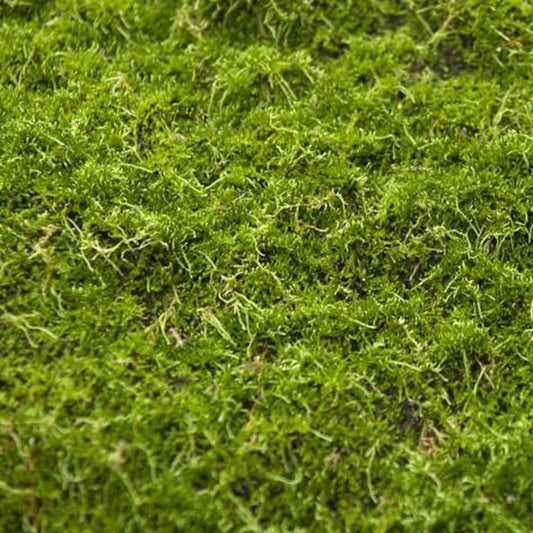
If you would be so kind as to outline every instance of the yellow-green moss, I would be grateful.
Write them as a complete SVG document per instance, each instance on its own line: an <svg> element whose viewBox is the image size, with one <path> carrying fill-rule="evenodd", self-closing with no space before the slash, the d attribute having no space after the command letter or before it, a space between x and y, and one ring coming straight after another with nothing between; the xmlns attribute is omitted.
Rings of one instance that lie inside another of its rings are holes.
<svg viewBox="0 0 533 533"><path fill-rule="evenodd" d="M529 531L533 526L532 362L533 302L532 246L533 150L533 4L528 0L374 0L332 1L8 0L0 4L0 525L1 531Z"/></svg>

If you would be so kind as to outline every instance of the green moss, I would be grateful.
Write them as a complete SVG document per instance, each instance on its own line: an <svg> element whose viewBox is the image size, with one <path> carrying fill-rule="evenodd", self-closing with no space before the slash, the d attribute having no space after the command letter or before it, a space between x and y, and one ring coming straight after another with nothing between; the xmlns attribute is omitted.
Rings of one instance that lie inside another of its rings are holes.
<svg viewBox="0 0 533 533"><path fill-rule="evenodd" d="M532 4L528 1L263 1L11 0L0 4L0 525L4 531L221 531L458 530L528 531L532 528L531 356L533 324L532 233Z"/></svg>

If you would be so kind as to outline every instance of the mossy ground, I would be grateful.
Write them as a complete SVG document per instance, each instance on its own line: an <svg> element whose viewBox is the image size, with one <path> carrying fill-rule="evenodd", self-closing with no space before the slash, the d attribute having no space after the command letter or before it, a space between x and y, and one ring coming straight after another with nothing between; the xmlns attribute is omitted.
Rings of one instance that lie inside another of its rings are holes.
<svg viewBox="0 0 533 533"><path fill-rule="evenodd" d="M185 0L3 0L0 5L0 525L1 531L468 531L530 531L533 527L532 355L533 311L533 89L533 3L528 0L334 0Z"/></svg>

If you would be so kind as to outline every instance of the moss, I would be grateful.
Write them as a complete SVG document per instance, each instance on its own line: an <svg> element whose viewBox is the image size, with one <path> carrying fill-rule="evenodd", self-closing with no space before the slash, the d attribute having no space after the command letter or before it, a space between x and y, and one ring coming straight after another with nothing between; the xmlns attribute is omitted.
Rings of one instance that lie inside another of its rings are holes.
<svg viewBox="0 0 533 533"><path fill-rule="evenodd" d="M0 455L0 529L8 531L284 530L474 530L527 531L531 529L531 348L533 285L530 274L532 222L531 3L514 1L225 1L54 0L35 2L13 0L0 4Z"/></svg>

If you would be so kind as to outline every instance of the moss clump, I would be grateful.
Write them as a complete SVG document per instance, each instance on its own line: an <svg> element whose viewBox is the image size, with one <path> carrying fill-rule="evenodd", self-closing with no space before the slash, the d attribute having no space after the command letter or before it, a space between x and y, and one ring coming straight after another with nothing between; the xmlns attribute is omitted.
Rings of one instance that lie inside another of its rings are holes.
<svg viewBox="0 0 533 533"><path fill-rule="evenodd" d="M7 531L416 530L531 531L533 446L531 442L533 294L532 259L533 3L513 0L264 1L12 0L0 3L0 389L0 529Z"/></svg>

